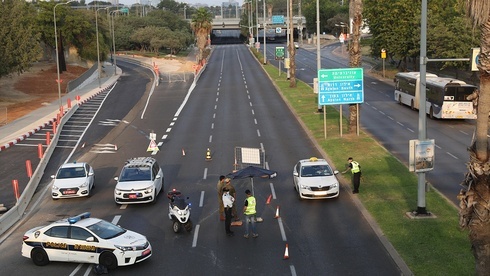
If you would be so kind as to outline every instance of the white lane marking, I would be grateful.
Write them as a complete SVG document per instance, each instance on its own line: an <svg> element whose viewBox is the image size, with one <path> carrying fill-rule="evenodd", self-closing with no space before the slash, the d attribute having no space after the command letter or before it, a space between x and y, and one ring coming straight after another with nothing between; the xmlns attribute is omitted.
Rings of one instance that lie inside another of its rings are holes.
<svg viewBox="0 0 490 276"><path fill-rule="evenodd" d="M283 241L287 241L286 235L284 229L283 222L282 224L282 220L280 217L278 218L277 219L280 229L282 238Z"/></svg>
<svg viewBox="0 0 490 276"><path fill-rule="evenodd" d="M163 144L163 142L160 142L156 145L159 147L161 147Z"/></svg>
<svg viewBox="0 0 490 276"><path fill-rule="evenodd" d="M258 124L256 119L254 119L254 123L257 125Z"/></svg>
<svg viewBox="0 0 490 276"><path fill-rule="evenodd" d="M166 135L163 135L161 139L163 140L167 139L168 135L164 134Z"/></svg>
<svg viewBox="0 0 490 276"><path fill-rule="evenodd" d="M194 234L193 238L192 247L196 247L197 246L197 242L198 236L200 226L199 224L197 225L196 226L194 230Z"/></svg>
<svg viewBox="0 0 490 276"><path fill-rule="evenodd" d="M201 191L201 195L199 205L199 207L203 207L203 203L204 199L205 191Z"/></svg>
<svg viewBox="0 0 490 276"><path fill-rule="evenodd" d="M175 122L171 122L170 125L170 126L174 126L175 124Z"/></svg>
<svg viewBox="0 0 490 276"><path fill-rule="evenodd" d="M177 117L175 117L174 116L173 121L177 121Z"/></svg>
<svg viewBox="0 0 490 276"><path fill-rule="evenodd" d="M443 149L441 147L436 144L434 145L439 149Z"/></svg>
<svg viewBox="0 0 490 276"><path fill-rule="evenodd" d="M204 170L203 179L206 179L207 177L207 170L209 169L205 168Z"/></svg>
<svg viewBox="0 0 490 276"><path fill-rule="evenodd" d="M383 116L384 115L386 114L382 111L379 111L379 114L380 112Z"/></svg>
<svg viewBox="0 0 490 276"><path fill-rule="evenodd" d="M394 120L395 119L390 116L387 116L390 120Z"/></svg>
<svg viewBox="0 0 490 276"><path fill-rule="evenodd" d="M271 181L270 185L271 193L272 193L272 197L273 199L277 199L276 196L276 195L273 183Z"/></svg>
<svg viewBox="0 0 490 276"><path fill-rule="evenodd" d="M260 145L260 149L261 147L262 152L265 152L265 149L263 144L261 141Z"/></svg>
<svg viewBox="0 0 490 276"><path fill-rule="evenodd" d="M126 209L128 205L126 204L122 204L124 205L121 205L120 209L122 210Z"/></svg>
<svg viewBox="0 0 490 276"><path fill-rule="evenodd" d="M446 152L446 153L455 159L459 159L459 158L448 152Z"/></svg>
<svg viewBox="0 0 490 276"><path fill-rule="evenodd" d="M470 135L469 134L465 132L460 130L460 132L466 135Z"/></svg>
<svg viewBox="0 0 490 276"><path fill-rule="evenodd" d="M172 128L167 128L166 131L166 133L170 132Z"/></svg>
<svg viewBox="0 0 490 276"><path fill-rule="evenodd" d="M76 273L80 270L83 265L84 264L79 264L73 271L70 275L69 273L69 276L73 276L77 274Z"/></svg>
<svg viewBox="0 0 490 276"><path fill-rule="evenodd" d="M211 124L211 129L214 129L214 123Z"/></svg>
<svg viewBox="0 0 490 276"><path fill-rule="evenodd" d="M90 264L86 270L84 274L84 276L86 276L90 275L91 272L93 267L93 264Z"/></svg>
<svg viewBox="0 0 490 276"><path fill-rule="evenodd" d="M116 225L117 225L121 217L121 215L117 215L113 218L112 223Z"/></svg>
<svg viewBox="0 0 490 276"><path fill-rule="evenodd" d="M290 269L291 273L292 276L296 276L297 275L294 265L290 265Z"/></svg>
<svg viewBox="0 0 490 276"><path fill-rule="evenodd" d="M213 142L212 141L212 135L210 135L209 139L209 143Z"/></svg>
<svg viewBox="0 0 490 276"><path fill-rule="evenodd" d="M413 130L409 128L406 129L408 130L413 133L414 133L414 130Z"/></svg>
<svg viewBox="0 0 490 276"><path fill-rule="evenodd" d="M216 114L213 114L213 119L217 118L216 117Z"/></svg>
<svg viewBox="0 0 490 276"><path fill-rule="evenodd" d="M379 110L374 106L371 107L375 110Z"/></svg>
<svg viewBox="0 0 490 276"><path fill-rule="evenodd" d="M401 122L397 122L397 124L401 125L399 126L404 126Z"/></svg>
<svg viewBox="0 0 490 276"><path fill-rule="evenodd" d="M249 102L250 107L254 106L253 105L252 102Z"/></svg>
<svg viewBox="0 0 490 276"><path fill-rule="evenodd" d="M252 108L251 113L252 111L252 115L254 115L254 110Z"/></svg>
<svg viewBox="0 0 490 276"><path fill-rule="evenodd" d="M259 128L258 130L257 128L257 133L258 137L261 137L260 132Z"/></svg>

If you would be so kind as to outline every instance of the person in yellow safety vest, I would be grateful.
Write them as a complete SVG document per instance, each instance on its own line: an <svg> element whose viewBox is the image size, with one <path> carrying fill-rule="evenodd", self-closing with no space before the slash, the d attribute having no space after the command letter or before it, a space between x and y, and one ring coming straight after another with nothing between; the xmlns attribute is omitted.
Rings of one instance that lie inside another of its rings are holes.
<svg viewBox="0 0 490 276"><path fill-rule="evenodd" d="M355 194L359 193L360 180L361 176L361 168L360 164L356 161L354 161L352 157L349 157L348 160L349 163L347 169L341 173L343 173L343 174L350 170L352 174L353 190L353 194Z"/></svg>
<svg viewBox="0 0 490 276"><path fill-rule="evenodd" d="M255 221L256 223L256 201L255 197L251 194L251 191L247 189L245 192L247 197L244 203L244 206L243 211L246 217L245 222L245 233L244 237L247 238L249 237L249 223L253 224L252 225L252 237L254 238L258 237L256 230Z"/></svg>

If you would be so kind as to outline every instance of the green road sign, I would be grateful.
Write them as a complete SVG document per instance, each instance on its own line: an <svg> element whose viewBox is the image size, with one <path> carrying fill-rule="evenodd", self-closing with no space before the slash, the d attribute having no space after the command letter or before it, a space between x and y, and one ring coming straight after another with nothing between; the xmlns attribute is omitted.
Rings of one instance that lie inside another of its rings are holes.
<svg viewBox="0 0 490 276"><path fill-rule="evenodd" d="M345 68L341 69L323 69L318 71L318 88L319 86L318 101L319 105L349 104L360 103L364 103L363 74L363 68Z"/></svg>
<svg viewBox="0 0 490 276"><path fill-rule="evenodd" d="M279 47L275 47L275 59L278 60L283 60L285 56L285 47L283 46L277 46Z"/></svg>

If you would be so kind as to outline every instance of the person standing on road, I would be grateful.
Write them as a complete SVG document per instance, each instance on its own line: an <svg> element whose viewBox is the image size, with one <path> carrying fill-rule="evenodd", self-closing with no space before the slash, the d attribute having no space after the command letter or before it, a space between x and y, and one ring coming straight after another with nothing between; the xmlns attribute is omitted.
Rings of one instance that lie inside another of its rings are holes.
<svg viewBox="0 0 490 276"><path fill-rule="evenodd" d="M230 178L226 178L225 181L225 186L229 191L231 196L235 199L236 199L236 190L232 184ZM232 212L232 216L233 216L235 221L239 221L240 219L238 216L237 212L236 205L233 205Z"/></svg>
<svg viewBox="0 0 490 276"><path fill-rule="evenodd" d="M356 161L354 161L352 157L349 157L348 160L349 163L347 169L341 173L343 173L343 174L350 170L352 173L353 193L355 194L359 193L360 180L361 176L361 168L360 164Z"/></svg>
<svg viewBox="0 0 490 276"><path fill-rule="evenodd" d="M245 222L245 233L244 237L247 238L249 237L249 223L251 223L252 227L252 237L254 238L258 237L258 235L256 231L255 220L256 222L256 201L255 197L251 194L251 191L247 189L245 192L247 197L244 203L243 213L244 213L246 217Z"/></svg>
<svg viewBox="0 0 490 276"><path fill-rule="evenodd" d="M225 219L225 231L228 236L233 236L234 234L232 230L231 232L231 230L232 208L234 204L235 198L230 195L230 191L227 187L223 187L223 194L222 199L224 207Z"/></svg>
<svg viewBox="0 0 490 276"><path fill-rule="evenodd" d="M224 211L223 198L222 200L223 192L223 188L225 184L225 178L227 178L223 175L222 174L219 178L219 182L217 184L218 202L219 206L219 210L220 220L223 221L225 220Z"/></svg>

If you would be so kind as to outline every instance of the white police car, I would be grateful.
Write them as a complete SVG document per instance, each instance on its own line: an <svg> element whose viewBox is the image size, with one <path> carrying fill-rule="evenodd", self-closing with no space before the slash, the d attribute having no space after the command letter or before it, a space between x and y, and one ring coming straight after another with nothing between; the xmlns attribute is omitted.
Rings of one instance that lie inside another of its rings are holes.
<svg viewBox="0 0 490 276"><path fill-rule="evenodd" d="M145 236L129 230L125 229L101 219L94 218L90 218L90 213L86 212L77 216L66 219L62 219L47 226L36 227L26 232L23 237L22 252L22 256L29 258L37 265L42 266L46 265L51 261L57 261L100 264L110 269L114 269L120 266L125 266L140 262L148 258L152 255L152 248Z"/></svg>
<svg viewBox="0 0 490 276"><path fill-rule="evenodd" d="M339 183L335 175L340 172L337 170L333 170L325 159L319 159L315 157L298 161L293 170L293 179L295 188L301 199L313 199L334 198L339 196Z"/></svg>
<svg viewBox="0 0 490 276"><path fill-rule="evenodd" d="M148 157L138 157L127 160L119 176L114 178L117 182L114 192L115 203L120 204L147 203L155 201L157 196L163 188L164 180L163 172L154 158Z"/></svg>
<svg viewBox="0 0 490 276"><path fill-rule="evenodd" d="M90 192L95 186L95 177L93 168L89 164L82 162L78 163L74 162L64 164L59 168L56 175L52 175L52 198L55 199L73 197L81 197L90 196Z"/></svg>

